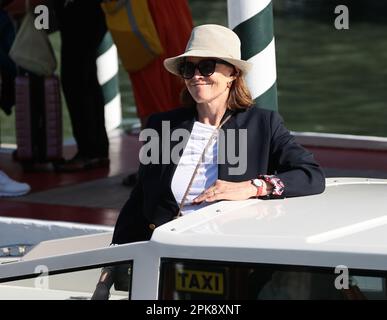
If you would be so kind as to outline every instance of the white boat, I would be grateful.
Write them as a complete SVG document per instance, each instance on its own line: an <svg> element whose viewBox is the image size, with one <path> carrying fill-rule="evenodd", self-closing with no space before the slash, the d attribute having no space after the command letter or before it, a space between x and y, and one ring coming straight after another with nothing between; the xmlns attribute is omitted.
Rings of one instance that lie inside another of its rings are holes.
<svg viewBox="0 0 387 320"><path fill-rule="evenodd" d="M52 240L42 241L21 257L3 261L0 265L0 299L90 299L98 279L101 267L109 265L124 265L123 282L129 291L111 291L111 299L316 299L387 299L387 196L387 180L359 178L329 178L325 192L319 195L273 200L222 201L156 228L150 241L114 246L110 246L111 231Z"/></svg>

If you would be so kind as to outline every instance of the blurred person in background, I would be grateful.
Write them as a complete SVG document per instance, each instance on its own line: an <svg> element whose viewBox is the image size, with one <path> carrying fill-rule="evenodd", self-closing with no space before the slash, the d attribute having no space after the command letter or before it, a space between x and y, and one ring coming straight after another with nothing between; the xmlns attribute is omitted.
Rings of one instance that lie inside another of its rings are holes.
<svg viewBox="0 0 387 320"><path fill-rule="evenodd" d="M55 18L55 24L59 30L61 38L61 82L70 117L73 134L77 147L77 154L72 158L56 165L56 170L62 172L80 171L93 168L109 166L109 143L105 126L104 108L105 104L102 89L98 81L96 60L98 48L107 30L104 14L100 6L100 1L62 0L7 0L4 9L12 16L17 18L23 16L27 9L27 3L31 9L40 4L48 5ZM52 23L50 20L50 29Z"/></svg>
<svg viewBox="0 0 387 320"><path fill-rule="evenodd" d="M7 115L11 115L11 109L14 104L14 80L16 73L16 67L8 55L9 50L15 36L15 30L12 22L6 11L2 10L2 6L6 4L6 1L0 1L0 107ZM14 180L7 175L4 171L0 169L0 197L13 197L25 195L31 190L30 186L26 183L21 183Z"/></svg>

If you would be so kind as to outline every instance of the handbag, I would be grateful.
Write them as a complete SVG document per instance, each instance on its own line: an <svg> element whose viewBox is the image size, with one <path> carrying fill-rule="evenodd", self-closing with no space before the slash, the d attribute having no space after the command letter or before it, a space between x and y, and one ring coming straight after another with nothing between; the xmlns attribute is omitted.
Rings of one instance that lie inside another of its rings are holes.
<svg viewBox="0 0 387 320"><path fill-rule="evenodd" d="M16 64L24 69L37 75L48 76L52 75L57 67L57 63L55 55L47 34L44 30L37 29L34 24L34 20L35 18L32 12L28 10L25 15L21 24L9 53L9 55Z"/></svg>
<svg viewBox="0 0 387 320"><path fill-rule="evenodd" d="M112 36L118 51L119 56L124 67L129 72L135 72L145 67L164 52L148 6L147 0L108 0L101 3L102 8L105 14L107 26Z"/></svg>

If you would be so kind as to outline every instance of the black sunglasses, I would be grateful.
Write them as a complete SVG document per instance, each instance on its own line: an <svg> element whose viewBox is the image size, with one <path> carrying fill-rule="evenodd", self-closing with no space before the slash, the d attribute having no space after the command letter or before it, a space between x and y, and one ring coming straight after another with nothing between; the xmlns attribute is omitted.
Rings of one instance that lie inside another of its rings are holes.
<svg viewBox="0 0 387 320"><path fill-rule="evenodd" d="M210 76L215 72L216 64L222 64L234 67L233 65L223 60L217 59L205 59L198 62L200 63L195 64L195 63L184 60L179 66L179 73L183 79L190 79L194 76L196 68L197 69L198 69L201 75L206 77Z"/></svg>

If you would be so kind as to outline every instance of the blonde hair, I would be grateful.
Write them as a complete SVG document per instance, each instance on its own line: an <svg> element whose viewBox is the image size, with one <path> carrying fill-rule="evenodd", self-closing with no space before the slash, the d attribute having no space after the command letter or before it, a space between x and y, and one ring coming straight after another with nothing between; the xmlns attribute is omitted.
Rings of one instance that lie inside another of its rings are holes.
<svg viewBox="0 0 387 320"><path fill-rule="evenodd" d="M232 83L230 89L229 96L227 100L227 108L231 110L244 109L251 107L254 103L249 90L243 76L242 71L237 70L236 74L236 78ZM181 103L182 101L183 106L190 107L196 107L196 102L191 95L186 86L182 91L180 97Z"/></svg>

